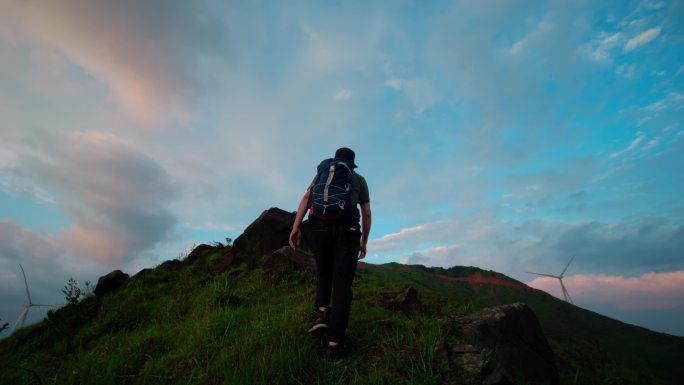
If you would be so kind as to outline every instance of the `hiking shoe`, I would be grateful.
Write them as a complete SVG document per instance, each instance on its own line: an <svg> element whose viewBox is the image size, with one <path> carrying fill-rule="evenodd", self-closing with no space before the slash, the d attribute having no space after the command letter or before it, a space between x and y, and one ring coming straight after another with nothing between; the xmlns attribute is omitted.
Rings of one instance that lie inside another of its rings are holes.
<svg viewBox="0 0 684 385"><path fill-rule="evenodd" d="M328 331L328 318L329 310L323 312L317 311L318 316L312 324L311 328L308 331L309 334L319 336L324 336Z"/></svg>
<svg viewBox="0 0 684 385"><path fill-rule="evenodd" d="M334 361L338 362L349 356L352 353L353 347L350 337L346 337L342 342L338 342L338 344L334 346L327 345L326 350L328 357Z"/></svg>

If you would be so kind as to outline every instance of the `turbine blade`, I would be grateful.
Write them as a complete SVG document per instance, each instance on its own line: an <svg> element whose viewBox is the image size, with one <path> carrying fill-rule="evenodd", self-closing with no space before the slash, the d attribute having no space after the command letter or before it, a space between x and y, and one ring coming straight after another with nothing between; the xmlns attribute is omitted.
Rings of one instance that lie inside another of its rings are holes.
<svg viewBox="0 0 684 385"><path fill-rule="evenodd" d="M526 273L538 275L543 276L555 278L558 278L558 276L548 274L532 272L526 272Z"/></svg>
<svg viewBox="0 0 684 385"><path fill-rule="evenodd" d="M13 330L17 330L17 325L19 325L19 328L23 328L24 323L29 307L27 306L26 305L15 323L14 328Z"/></svg>
<svg viewBox="0 0 684 385"><path fill-rule="evenodd" d="M568 302L574 304L569 294L569 293L563 283L562 279L559 278L560 283L563 291L566 302Z"/></svg>
<svg viewBox="0 0 684 385"><path fill-rule="evenodd" d="M23 268L21 264L18 266L20 266L25 284L26 291L29 302L27 303L31 304L32 302L32 301L29 290L25 273Z"/></svg>
<svg viewBox="0 0 684 385"><path fill-rule="evenodd" d="M574 259L574 255L567 264L565 268L563 270L560 275L562 277L566 271L573 260Z"/></svg>

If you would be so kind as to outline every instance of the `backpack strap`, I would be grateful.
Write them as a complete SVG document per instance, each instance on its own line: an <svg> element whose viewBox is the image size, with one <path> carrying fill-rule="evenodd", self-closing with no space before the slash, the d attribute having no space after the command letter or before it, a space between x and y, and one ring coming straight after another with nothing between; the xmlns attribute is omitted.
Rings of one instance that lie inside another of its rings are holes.
<svg viewBox="0 0 684 385"><path fill-rule="evenodd" d="M324 189L323 197L323 201L326 202L328 201L329 193L329 187L333 179L335 170L335 164L331 164L329 170L329 172Z"/></svg>

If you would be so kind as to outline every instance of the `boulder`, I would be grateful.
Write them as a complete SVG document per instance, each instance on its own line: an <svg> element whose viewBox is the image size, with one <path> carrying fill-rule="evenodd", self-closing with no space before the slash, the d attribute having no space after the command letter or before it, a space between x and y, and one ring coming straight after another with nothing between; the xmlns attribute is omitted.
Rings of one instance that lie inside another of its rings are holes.
<svg viewBox="0 0 684 385"><path fill-rule="evenodd" d="M153 271L152 270L151 268L150 268L144 268L142 269L131 278L136 279L143 277Z"/></svg>
<svg viewBox="0 0 684 385"><path fill-rule="evenodd" d="M223 257L216 260L213 265L211 269L211 274L216 275L232 269L233 265L233 253L226 253Z"/></svg>
<svg viewBox="0 0 684 385"><path fill-rule="evenodd" d="M472 373L480 373L486 363L479 349L473 345L463 344L457 345L449 345L449 355L450 365L454 365L461 368L467 372Z"/></svg>
<svg viewBox="0 0 684 385"><path fill-rule="evenodd" d="M403 292L396 296L394 302L396 309L408 316L416 315L422 312L422 304L418 298L418 294L416 289L411 286Z"/></svg>
<svg viewBox="0 0 684 385"><path fill-rule="evenodd" d="M129 275L124 273L120 270L116 270L111 272L106 275L99 278L96 286L94 292L97 297L101 297L105 294L115 290L121 286L129 279Z"/></svg>
<svg viewBox="0 0 684 385"><path fill-rule="evenodd" d="M294 250L289 246L283 246L264 259L263 264L265 268L276 270L276 269L291 268L302 270L315 270L316 266L314 257L298 249Z"/></svg>
<svg viewBox="0 0 684 385"><path fill-rule="evenodd" d="M234 260L232 262L237 265L244 262L251 263L256 263L264 256L272 253L280 248L289 244L289 237L295 217L294 213L285 211L278 208L270 208L262 213L254 222L250 224L240 236L235 239L231 251Z"/></svg>
<svg viewBox="0 0 684 385"><path fill-rule="evenodd" d="M382 293L379 302L380 305L389 309L400 312L408 316L418 315L422 310L422 304L419 299L417 290L412 286L398 294Z"/></svg>
<svg viewBox="0 0 684 385"><path fill-rule="evenodd" d="M457 336L482 349L490 352L492 360L497 365L488 373L483 373L483 380L491 384L515 383L522 382L532 384L559 384L559 376L552 351L543 333L540 325L533 311L526 305L522 303L487 308L475 313L455 318Z"/></svg>
<svg viewBox="0 0 684 385"><path fill-rule="evenodd" d="M172 272L180 271L183 267L184 266L182 262L181 261L177 259L172 259L174 260L168 260L159 265L159 268Z"/></svg>
<svg viewBox="0 0 684 385"><path fill-rule="evenodd" d="M200 244L193 249L187 256L183 262L189 265L194 263L201 258L206 255L213 251L216 247L210 245L204 244Z"/></svg>

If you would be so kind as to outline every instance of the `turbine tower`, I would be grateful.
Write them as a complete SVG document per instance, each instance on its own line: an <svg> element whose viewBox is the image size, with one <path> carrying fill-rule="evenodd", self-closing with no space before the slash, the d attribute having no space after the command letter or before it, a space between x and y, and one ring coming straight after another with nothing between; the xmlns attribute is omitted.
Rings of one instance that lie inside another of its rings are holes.
<svg viewBox="0 0 684 385"><path fill-rule="evenodd" d="M559 281L561 286L565 301L574 304L569 294L569 293L563 283L562 279L571 262L573 261L574 257L575 256L573 256L562 271L558 276L554 275L541 273L532 272L528 272L526 273L542 276L554 278L557 278Z"/></svg>
<svg viewBox="0 0 684 385"><path fill-rule="evenodd" d="M23 327L28 312L31 307L50 307L53 305L34 304L32 301L25 273L23 268L20 263L19 267L20 266L22 273L25 285L26 293L27 293L28 303L23 305L24 308L19 317L15 323L13 330L16 330Z"/></svg>

